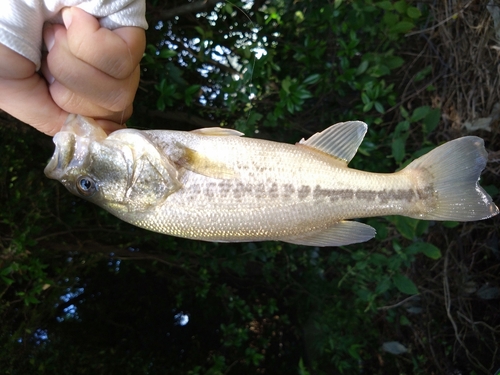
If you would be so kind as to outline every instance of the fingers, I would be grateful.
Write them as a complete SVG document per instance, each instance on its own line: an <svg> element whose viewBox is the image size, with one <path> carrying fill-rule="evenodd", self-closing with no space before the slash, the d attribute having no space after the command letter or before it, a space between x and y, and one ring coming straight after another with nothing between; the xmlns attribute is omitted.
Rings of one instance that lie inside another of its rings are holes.
<svg viewBox="0 0 500 375"><path fill-rule="evenodd" d="M49 94L45 80L36 73L24 78L8 79L0 79L0 108L22 121L34 127L38 130L44 133L52 136L61 128L68 114L55 104Z"/></svg>
<svg viewBox="0 0 500 375"><path fill-rule="evenodd" d="M65 8L62 13L67 32L68 46L70 51L74 56L90 65L114 78L121 79L127 78L134 70L141 60L145 46L145 35L144 30L134 27L129 27L119 28L113 31L101 27L97 19L93 16L78 8Z"/></svg>
<svg viewBox="0 0 500 375"><path fill-rule="evenodd" d="M0 108L42 132L52 136L60 130L70 112L95 118L98 123L108 133L123 127L122 124L132 115L132 102L138 86L140 73L139 63L145 48L145 36L144 30L132 27L126 27L111 31L100 27L97 19L78 9L73 8L65 10L63 17L68 29L61 25L48 25L44 31L44 38L49 51L42 63L42 71L47 81L35 72L35 64L0 44Z"/></svg>
<svg viewBox="0 0 500 375"><path fill-rule="evenodd" d="M112 31L101 27L97 19L78 8L66 8L63 12L63 17L66 27L59 25L48 25L44 30L44 39L49 51L42 64L42 71L48 82L50 93L55 103L66 112L81 114L87 116L115 121L124 121L132 114L132 103L139 83L140 75L139 62L145 49L145 31L134 27L124 27Z"/></svg>
<svg viewBox="0 0 500 375"><path fill-rule="evenodd" d="M46 58L46 63L41 67L50 84L51 80L55 86L53 90L51 83L51 94L54 90L56 104L63 106L70 103L73 107L78 105L77 101L71 99L75 94L93 104L113 112L121 111L132 103L139 81L139 75L138 65L135 65L125 78L117 79L74 55L70 49L68 35L63 26L55 25L46 28L44 34L48 36L52 31L54 39L54 43ZM130 61L130 53L122 51L121 59ZM115 59L114 53L105 53L102 57L102 61L108 58ZM109 34L114 32L105 29ZM68 106L67 111L72 111Z"/></svg>
<svg viewBox="0 0 500 375"><path fill-rule="evenodd" d="M50 93L45 80L35 72L35 64L19 54L0 44L0 108L22 121L32 126L38 130L50 136L54 135L59 131L66 120L68 113L55 103ZM131 116L133 106L129 106L125 111L98 118L97 123L108 133L123 128L122 123Z"/></svg>
<svg viewBox="0 0 500 375"><path fill-rule="evenodd" d="M55 47L51 50L46 59L42 64L42 70L49 83L49 88L55 102L67 111L92 116L103 116L122 111L131 106L139 83L140 71L138 65L129 77L121 80L115 79L71 55L65 47L64 37L61 42L56 42Z"/></svg>
<svg viewBox="0 0 500 375"><path fill-rule="evenodd" d="M128 90L129 85L131 85L132 80L138 82L139 72L139 68L137 68L137 74L131 77L131 81L126 83L127 87L122 88L111 85L102 84L102 86L92 88L92 84L88 88L88 94L83 87L77 90L73 89L69 89L58 81L54 81L49 87L49 91L52 98L56 104L67 112L79 114L90 117L111 119L116 121L121 120L125 121L132 115L132 104L135 93L135 90ZM105 79L100 81L96 81L95 85L100 85ZM109 91L100 91L102 87L107 87ZM116 98L117 102L113 102Z"/></svg>
<svg viewBox="0 0 500 375"><path fill-rule="evenodd" d="M35 64L19 54L0 44L0 108L22 121L49 135L54 135L60 128L67 117L67 113L57 106L52 99L49 93L45 80L35 72Z"/></svg>

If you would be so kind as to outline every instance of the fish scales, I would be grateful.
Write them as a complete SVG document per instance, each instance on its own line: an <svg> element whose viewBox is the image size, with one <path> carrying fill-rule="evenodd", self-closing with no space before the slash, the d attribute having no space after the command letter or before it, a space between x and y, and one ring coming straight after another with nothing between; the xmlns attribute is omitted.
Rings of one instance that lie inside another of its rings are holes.
<svg viewBox="0 0 500 375"><path fill-rule="evenodd" d="M223 241L273 238L281 238L291 234L298 235L306 228L321 228L344 219L395 214L395 206L399 211L416 212L415 204L422 201L413 187L413 182L404 176L369 173L346 169L341 162L333 163L330 156L301 147L258 140L235 137L224 139L189 133L146 131L151 141L161 149L167 149L175 140L211 160L225 161L226 166L234 170L237 176L237 180L222 180L197 174L186 170L179 178L183 188L167 198L165 204L158 207L135 224L157 231L174 232L179 235L189 237L197 236L203 239L221 238L216 228L224 233ZM432 207L435 199L432 194L425 196L425 206Z"/></svg>
<svg viewBox="0 0 500 375"><path fill-rule="evenodd" d="M371 173L348 168L347 164L353 157L366 132L366 124L358 121L337 124L295 145L242 137L235 131L216 128L190 132L125 129L107 136L101 133L92 120L76 116L70 120L63 132L68 134L55 137L56 151L46 170L47 176L61 180L70 191L100 205L120 218L133 224L154 231L182 237L220 242L274 240L314 246L336 246L369 240L375 233L372 227L348 219L395 214L424 219L469 221L487 218L498 214L498 209L477 182L486 162L486 154L481 138L465 137L442 146L413 162L401 171L389 174Z"/></svg>

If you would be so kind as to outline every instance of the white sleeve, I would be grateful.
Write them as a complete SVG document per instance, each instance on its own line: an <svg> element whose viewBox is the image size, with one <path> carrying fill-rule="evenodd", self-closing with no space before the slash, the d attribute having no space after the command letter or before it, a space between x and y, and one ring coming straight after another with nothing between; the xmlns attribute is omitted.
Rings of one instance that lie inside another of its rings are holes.
<svg viewBox="0 0 500 375"><path fill-rule="evenodd" d="M36 1L14 0L0 0L0 43L1 43L35 63L38 69L40 65L42 41L42 29L44 21L44 14L38 6L33 3Z"/></svg>
<svg viewBox="0 0 500 375"><path fill-rule="evenodd" d="M145 18L145 0L35 0L0 0L0 43L6 46L35 63L37 71L40 67L41 60L43 24L48 21L55 23L62 23L61 11L64 7L76 6L98 18L101 26L111 29L127 26L134 26L147 29L148 25Z"/></svg>

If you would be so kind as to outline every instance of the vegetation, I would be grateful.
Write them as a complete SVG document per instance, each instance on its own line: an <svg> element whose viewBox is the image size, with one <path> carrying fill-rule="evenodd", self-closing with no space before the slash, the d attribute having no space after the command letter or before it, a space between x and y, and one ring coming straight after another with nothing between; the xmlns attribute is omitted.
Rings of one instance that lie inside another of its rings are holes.
<svg viewBox="0 0 500 375"><path fill-rule="evenodd" d="M218 244L173 238L137 229L72 195L56 182L45 178L42 171L53 151L52 140L1 114L0 203L0 367L8 374L262 374L491 374L500 368L500 257L497 218L477 223L427 222L400 217L373 218L366 221L377 229L377 238L366 243L338 248L310 248L280 243ZM148 42L132 127L191 130L195 128L220 125L235 128L251 136L293 143L342 120L359 119L369 123L369 132L351 166L368 171L391 172L444 141L469 133L483 137L489 150L500 150L497 61L493 8L475 1L462 8L408 0L372 0L292 1L286 0L161 2L148 0ZM492 152L482 183L498 203L500 182L499 152Z"/></svg>

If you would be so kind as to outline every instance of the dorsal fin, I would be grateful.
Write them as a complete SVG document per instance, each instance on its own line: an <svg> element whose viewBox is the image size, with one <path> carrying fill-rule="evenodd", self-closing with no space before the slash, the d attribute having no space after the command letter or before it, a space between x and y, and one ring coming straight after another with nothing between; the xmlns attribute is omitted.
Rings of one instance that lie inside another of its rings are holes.
<svg viewBox="0 0 500 375"><path fill-rule="evenodd" d="M349 163L356 153L367 131L367 126L364 122L358 121L347 121L349 122L338 123L333 125L321 132L315 134L306 140L302 139L299 144L319 150L345 162Z"/></svg>
<svg viewBox="0 0 500 375"><path fill-rule="evenodd" d="M210 127L208 128L203 128L194 130L191 132L205 135L216 136L242 136L245 134L243 133L233 129L217 127Z"/></svg>

